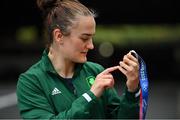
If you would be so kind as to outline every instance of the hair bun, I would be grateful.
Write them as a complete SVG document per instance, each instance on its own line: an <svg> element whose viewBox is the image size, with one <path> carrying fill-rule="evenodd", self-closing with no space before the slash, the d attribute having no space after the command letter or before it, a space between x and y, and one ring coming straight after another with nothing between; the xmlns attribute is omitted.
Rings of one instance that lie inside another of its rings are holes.
<svg viewBox="0 0 180 120"><path fill-rule="evenodd" d="M37 0L37 5L41 11L42 10L44 12L48 11L54 7L54 5L55 7L58 0Z"/></svg>

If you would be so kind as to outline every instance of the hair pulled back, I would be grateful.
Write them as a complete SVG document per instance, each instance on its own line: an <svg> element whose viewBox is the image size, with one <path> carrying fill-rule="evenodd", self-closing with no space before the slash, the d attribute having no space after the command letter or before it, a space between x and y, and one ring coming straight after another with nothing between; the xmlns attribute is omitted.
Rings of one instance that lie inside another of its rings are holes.
<svg viewBox="0 0 180 120"><path fill-rule="evenodd" d="M70 33L70 29L72 25L72 22L76 20L76 16L78 15L85 16L91 16L95 17L95 16L94 12L89 10L87 7L82 4L77 0L37 0L37 4L40 10L42 11L45 25L47 35L48 35L47 45L48 49L49 47L53 41L53 37L52 32L55 28L59 28L61 31L63 35L69 35Z"/></svg>

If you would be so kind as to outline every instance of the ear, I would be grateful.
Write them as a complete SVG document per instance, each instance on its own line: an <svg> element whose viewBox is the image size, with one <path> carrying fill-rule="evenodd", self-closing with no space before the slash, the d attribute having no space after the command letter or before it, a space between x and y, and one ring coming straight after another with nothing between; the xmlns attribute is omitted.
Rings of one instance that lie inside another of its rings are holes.
<svg viewBox="0 0 180 120"><path fill-rule="evenodd" d="M63 37L62 33L60 29L54 29L52 35L53 33L53 38L55 42L59 42L57 43L63 44L63 42L62 37Z"/></svg>

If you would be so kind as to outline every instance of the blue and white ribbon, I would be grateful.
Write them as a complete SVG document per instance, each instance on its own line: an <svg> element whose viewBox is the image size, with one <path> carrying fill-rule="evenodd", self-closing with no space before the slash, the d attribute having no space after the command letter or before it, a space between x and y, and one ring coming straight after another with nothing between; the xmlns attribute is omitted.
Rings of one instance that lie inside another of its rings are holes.
<svg viewBox="0 0 180 120"><path fill-rule="evenodd" d="M140 103L139 116L140 120L145 119L147 109L148 105L148 84L149 86L147 74L146 65L143 59L133 50L129 52L136 54L135 55L135 57L138 59L140 68L139 69L140 86L141 87L140 90L141 90L140 97Z"/></svg>

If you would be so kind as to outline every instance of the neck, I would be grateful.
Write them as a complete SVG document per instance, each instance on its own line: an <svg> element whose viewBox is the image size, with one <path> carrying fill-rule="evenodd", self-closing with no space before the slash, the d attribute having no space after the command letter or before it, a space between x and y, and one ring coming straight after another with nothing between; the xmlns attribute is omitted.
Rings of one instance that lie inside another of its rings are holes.
<svg viewBox="0 0 180 120"><path fill-rule="evenodd" d="M51 47L50 46L48 56L50 59L56 71L61 77L66 78L72 78L74 73L74 71L75 63L74 63L71 61L64 58L62 58L64 57L55 50Z"/></svg>

